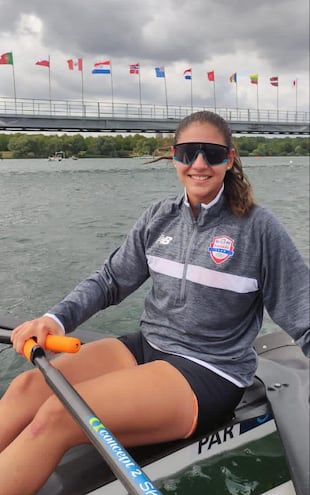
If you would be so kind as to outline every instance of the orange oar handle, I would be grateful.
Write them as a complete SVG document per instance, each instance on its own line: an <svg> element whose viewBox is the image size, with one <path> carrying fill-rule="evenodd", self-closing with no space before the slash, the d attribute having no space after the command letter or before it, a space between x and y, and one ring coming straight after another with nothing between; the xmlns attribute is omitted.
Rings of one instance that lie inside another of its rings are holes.
<svg viewBox="0 0 310 495"><path fill-rule="evenodd" d="M56 352L76 353L80 349L81 345L80 340L74 337L61 336L51 335L47 335L45 342L44 349ZM32 350L36 347L39 347L35 339L31 338L26 340L24 344L23 351L26 358L31 361Z"/></svg>
<svg viewBox="0 0 310 495"><path fill-rule="evenodd" d="M74 353L78 352L81 346L81 343L79 339L74 337L61 336L51 335L47 335L45 342L44 348L51 351L58 352Z"/></svg>
<svg viewBox="0 0 310 495"><path fill-rule="evenodd" d="M28 361L32 362L31 356L32 358L32 352L37 346L38 348L36 341L32 338L25 341L23 349L24 354Z"/></svg>

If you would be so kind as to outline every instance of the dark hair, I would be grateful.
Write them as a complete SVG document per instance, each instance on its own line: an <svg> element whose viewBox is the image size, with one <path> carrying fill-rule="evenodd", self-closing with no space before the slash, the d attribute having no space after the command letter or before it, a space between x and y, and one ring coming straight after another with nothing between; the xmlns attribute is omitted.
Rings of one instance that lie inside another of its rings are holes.
<svg viewBox="0 0 310 495"><path fill-rule="evenodd" d="M224 180L224 194L228 207L234 215L242 216L248 214L254 203L252 187L246 175L244 174L242 165L238 151L233 141L231 129L226 121L219 114L209 111L198 111L187 116L181 121L176 130L174 140L174 144L177 144L181 134L192 124L196 122L203 123L207 123L212 125L218 129L224 137L225 143L229 148L234 148L236 152L234 161L230 170L227 170Z"/></svg>
<svg viewBox="0 0 310 495"><path fill-rule="evenodd" d="M233 141L231 129L228 124L219 114L207 110L192 113L183 119L179 124L175 133L173 144L177 144L183 131L184 131L192 124L196 122L201 123L207 123L212 125L218 129L224 137L225 143L229 148L235 148L235 157L231 169L226 172L224 180L224 195L228 207L232 213L238 216L243 216L247 214L255 203L253 196L252 187L247 177L244 173L238 150ZM171 155L152 160L155 161L162 159L172 159Z"/></svg>

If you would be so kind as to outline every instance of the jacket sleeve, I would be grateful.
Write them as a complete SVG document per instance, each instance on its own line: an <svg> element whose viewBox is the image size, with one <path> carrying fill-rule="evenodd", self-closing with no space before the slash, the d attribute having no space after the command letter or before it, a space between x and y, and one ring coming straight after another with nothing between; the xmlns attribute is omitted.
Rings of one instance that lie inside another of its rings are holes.
<svg viewBox="0 0 310 495"><path fill-rule="evenodd" d="M265 307L273 321L289 334L302 349L305 355L310 356L309 303L310 299L309 288L309 269L290 237L284 228L274 216L270 213L265 219L264 224L260 230L262 238L262 288Z"/></svg>
<svg viewBox="0 0 310 495"><path fill-rule="evenodd" d="M108 306L117 304L143 284L145 280L149 277L149 273L145 253L145 243L149 209L140 218L128 234L123 244L111 254L101 268L76 286L64 299L49 310L48 313L54 315L60 320L64 327L66 332L70 332L100 310L107 308Z"/></svg>

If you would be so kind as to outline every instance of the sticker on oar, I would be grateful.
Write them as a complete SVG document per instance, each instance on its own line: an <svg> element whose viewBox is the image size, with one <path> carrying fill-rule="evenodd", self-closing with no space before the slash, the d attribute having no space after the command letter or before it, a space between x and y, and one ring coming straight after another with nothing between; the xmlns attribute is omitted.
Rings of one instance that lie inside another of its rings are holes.
<svg viewBox="0 0 310 495"><path fill-rule="evenodd" d="M119 443L111 433L96 416L91 416L86 420L99 439L110 451L112 457L127 470L129 476L135 483L140 494L140 492L146 495L160 495L161 493L156 488L130 455L128 453Z"/></svg>

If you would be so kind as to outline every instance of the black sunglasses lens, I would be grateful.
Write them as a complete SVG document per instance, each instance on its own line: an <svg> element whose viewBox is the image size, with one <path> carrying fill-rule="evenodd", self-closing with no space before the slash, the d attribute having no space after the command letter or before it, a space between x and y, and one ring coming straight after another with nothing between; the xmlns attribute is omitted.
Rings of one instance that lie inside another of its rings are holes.
<svg viewBox="0 0 310 495"><path fill-rule="evenodd" d="M223 163L228 157L228 149L226 146L210 143L182 143L175 145L174 151L174 156L176 160L186 165L191 165L195 160L199 152L203 153L204 157L209 165L214 165Z"/></svg>
<svg viewBox="0 0 310 495"><path fill-rule="evenodd" d="M206 148L205 153L207 160L207 161L210 165L214 165L223 163L228 156L228 151L226 148L219 145L215 145L209 144L211 145L207 145L207 150Z"/></svg>
<svg viewBox="0 0 310 495"><path fill-rule="evenodd" d="M185 143L183 144L179 144L175 146L174 155L174 156L177 160L177 161L181 162L186 165L190 164L194 161L196 152L197 152L197 148L195 145L194 147L189 143Z"/></svg>

